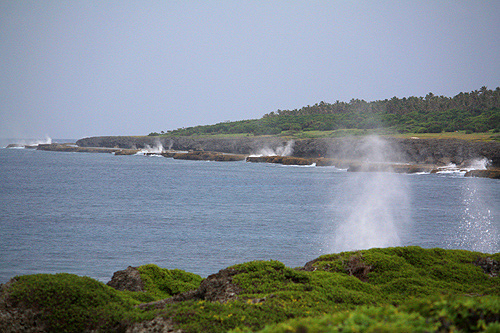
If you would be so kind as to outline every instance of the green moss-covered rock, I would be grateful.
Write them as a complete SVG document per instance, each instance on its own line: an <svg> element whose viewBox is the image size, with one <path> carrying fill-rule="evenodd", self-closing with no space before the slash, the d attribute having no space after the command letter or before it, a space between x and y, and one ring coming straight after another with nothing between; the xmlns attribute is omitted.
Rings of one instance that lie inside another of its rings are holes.
<svg viewBox="0 0 500 333"><path fill-rule="evenodd" d="M97 329L104 331L117 331L122 330L132 322L152 318L147 313L137 310L134 306L138 301L107 286L102 283L87 277L80 277L75 275L62 273L53 275L41 274L16 277L10 281L7 288L3 288L0 308L6 313L15 314L7 319L8 321L0 323L1 331L8 331L10 327L15 327L26 318L15 317L18 310L24 314L29 313L38 319L41 331L54 332L82 332Z"/></svg>
<svg viewBox="0 0 500 333"><path fill-rule="evenodd" d="M462 250L426 249L415 246L403 247L374 249L321 256L306 265L306 269L312 271L323 271L358 277L371 285L375 286L384 291L385 297L389 297L396 302L409 296L421 296L435 294L464 293L493 294L499 296L498 289L498 280L485 273L484 269L478 264L478 260L489 256L481 253ZM498 254L489 255L493 258L498 258Z"/></svg>
<svg viewBox="0 0 500 333"><path fill-rule="evenodd" d="M232 266L202 280L199 276L179 270L167 270L151 264L136 268L144 287L142 291L119 291L92 279L68 274L49 275L45 274L18 277L2 287L0 302L0 332L18 317L17 327L40 327L42 331L113 331L131 329L169 329L190 332L264 331L269 332L323 332L352 331L373 332L494 331L499 329L500 295L498 269L500 254L487 254L459 250L425 249L418 247L400 247L347 252L322 256L308 263L302 268L292 269L277 261L254 261Z"/></svg>
<svg viewBox="0 0 500 333"><path fill-rule="evenodd" d="M167 298L178 294L184 292L198 288L202 280L201 276L178 269L168 270L170 269L161 268L153 264L147 264L149 265L144 265L137 268L144 285L144 288L149 294L158 299Z"/></svg>

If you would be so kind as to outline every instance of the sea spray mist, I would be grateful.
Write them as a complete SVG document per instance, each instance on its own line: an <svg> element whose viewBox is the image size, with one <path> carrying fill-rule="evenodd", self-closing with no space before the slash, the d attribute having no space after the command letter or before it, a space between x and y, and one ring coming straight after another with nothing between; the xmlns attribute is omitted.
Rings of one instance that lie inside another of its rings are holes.
<svg viewBox="0 0 500 333"><path fill-rule="evenodd" d="M342 211L343 220L333 221L332 237L330 247L332 252L379 247L397 246L401 245L401 234L407 231L411 225L410 192L405 176L394 173L387 167L387 172L364 172L363 166L372 163L386 163L392 161L387 156L394 156L398 148L378 136L370 136L358 140L352 152L346 151L342 154L362 165L361 172L351 173L345 180L339 189L337 197L342 196L343 200L335 202L332 205L341 204L337 209Z"/></svg>
<svg viewBox="0 0 500 333"><path fill-rule="evenodd" d="M487 253L495 253L500 251L500 234L494 224L494 219L496 207L492 207L488 199L489 195L484 193L485 189L481 184L482 179L464 178L460 194L462 199L463 209L458 228L450 233L452 235L449 244L449 248L458 248Z"/></svg>

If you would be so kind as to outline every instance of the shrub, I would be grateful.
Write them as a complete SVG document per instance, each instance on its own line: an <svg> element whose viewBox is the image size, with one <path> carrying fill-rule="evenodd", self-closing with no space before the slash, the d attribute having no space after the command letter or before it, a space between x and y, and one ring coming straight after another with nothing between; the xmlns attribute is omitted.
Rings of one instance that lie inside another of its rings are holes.
<svg viewBox="0 0 500 333"><path fill-rule="evenodd" d="M198 275L177 269L170 270L156 266L158 265L151 264L144 265L137 268L143 281L145 290L157 299L162 299L170 297L177 294L198 288L202 280L202 278Z"/></svg>
<svg viewBox="0 0 500 333"><path fill-rule="evenodd" d="M47 330L51 332L79 332L95 329L103 331L116 331L123 327L128 322L152 317L134 308L134 303L131 299L121 296L120 292L102 283L87 277L79 277L75 275L62 273L53 275L41 274L16 277L13 281L7 296L14 306L22 308L29 308L39 312L42 320L47 326Z"/></svg>

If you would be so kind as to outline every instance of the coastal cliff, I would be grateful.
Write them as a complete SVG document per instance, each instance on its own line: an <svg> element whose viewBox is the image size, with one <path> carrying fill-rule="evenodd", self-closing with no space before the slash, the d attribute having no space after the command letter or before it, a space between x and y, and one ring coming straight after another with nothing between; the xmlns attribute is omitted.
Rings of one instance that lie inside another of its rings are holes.
<svg viewBox="0 0 500 333"><path fill-rule="evenodd" d="M235 154L258 154L263 150L277 151L288 145L294 146L292 156L296 157L311 158L324 157L345 160L351 160L376 159L392 162L419 164L425 164L446 165L451 163L464 166L475 160L485 158L489 160L492 167L500 167L500 142L494 141L471 141L455 139L408 139L390 138L376 139L364 137L341 138L301 139L294 140L281 137L268 136L225 138L194 137L107 136L83 138L75 143L80 147L97 147L135 149L158 146L160 145L166 149L183 150L196 150L211 151Z"/></svg>

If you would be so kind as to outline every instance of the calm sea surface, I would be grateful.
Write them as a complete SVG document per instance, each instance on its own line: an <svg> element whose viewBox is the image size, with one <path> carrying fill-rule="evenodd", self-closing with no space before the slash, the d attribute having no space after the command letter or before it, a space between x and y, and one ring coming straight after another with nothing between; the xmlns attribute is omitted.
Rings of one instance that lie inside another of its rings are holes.
<svg viewBox="0 0 500 333"><path fill-rule="evenodd" d="M206 162L173 160L161 157L121 156L102 154L48 152L24 149L0 149L0 284L17 275L64 272L92 277L105 282L111 278L113 272L131 266L153 263L169 269L178 268L205 276L234 264L252 260L278 260L292 267L301 266L320 255L344 250L386 246L415 245L426 247L459 248L491 253L500 251L500 180L464 178L462 174L448 173L433 175L406 175L374 173L350 173L331 167L300 167L239 162Z"/></svg>

